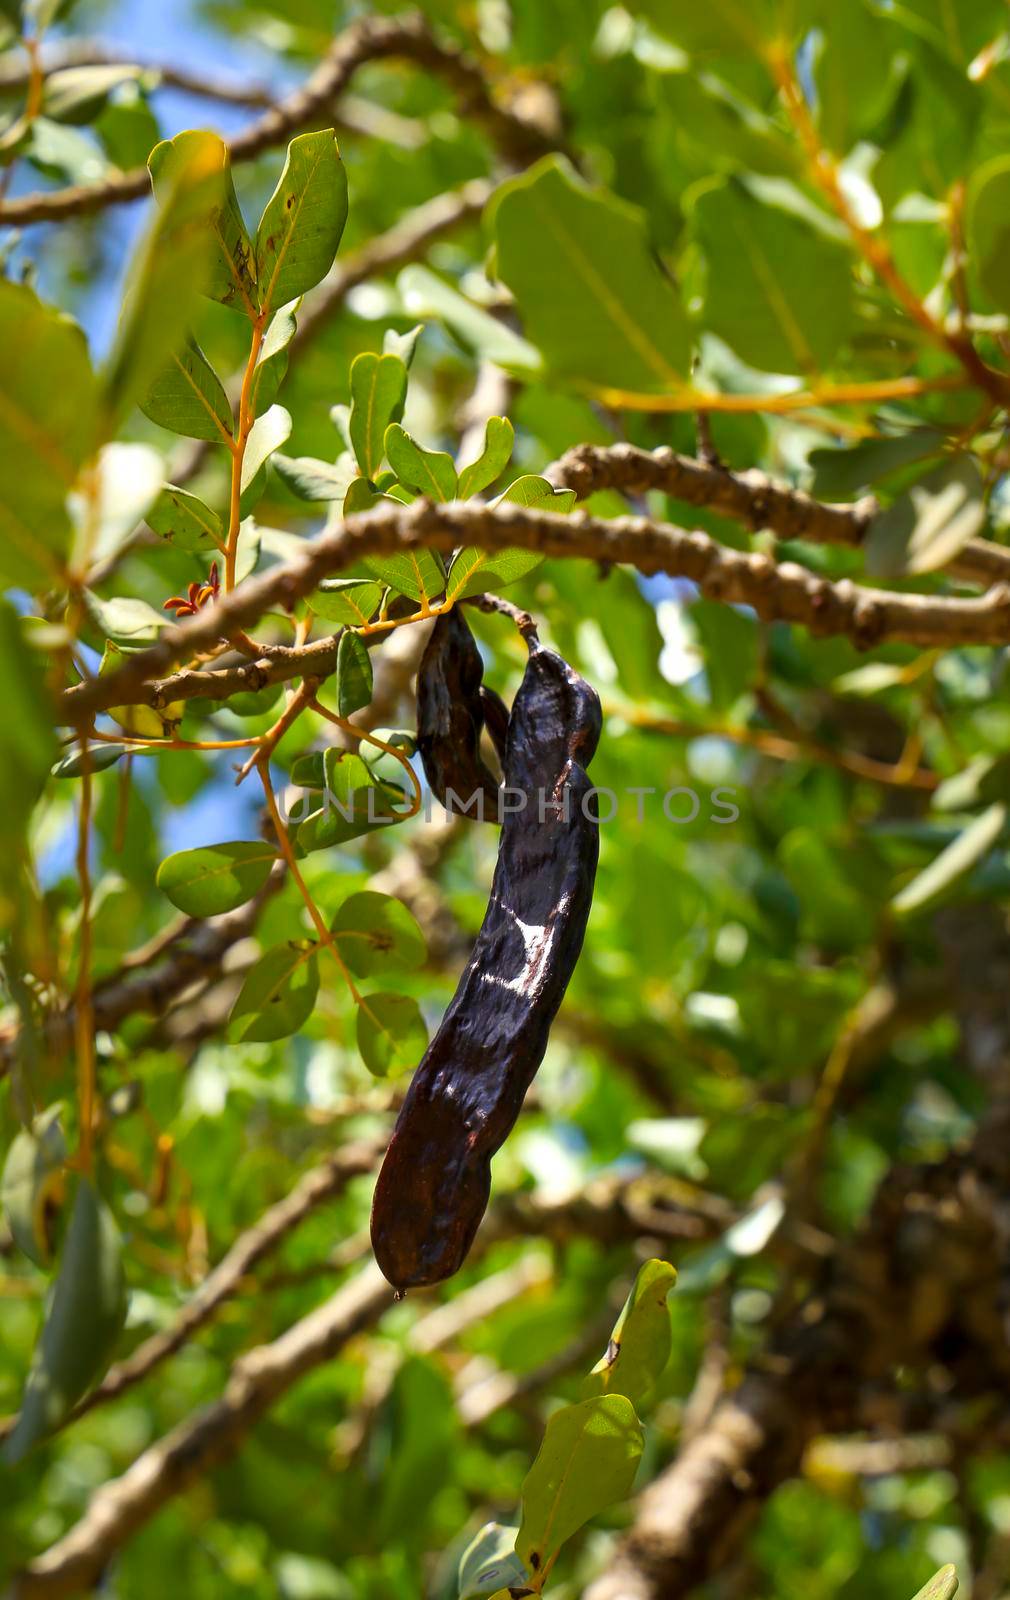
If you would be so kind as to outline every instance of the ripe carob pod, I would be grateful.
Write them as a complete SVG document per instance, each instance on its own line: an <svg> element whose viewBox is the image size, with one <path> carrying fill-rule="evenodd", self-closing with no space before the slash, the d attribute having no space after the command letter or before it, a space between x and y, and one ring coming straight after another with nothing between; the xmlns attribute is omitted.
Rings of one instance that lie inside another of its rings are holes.
<svg viewBox="0 0 1010 1600"><path fill-rule="evenodd" d="M427 780L435 797L451 812L493 822L499 821L500 787L481 756L480 741L487 709L491 711L489 726L492 738L508 714L498 697L482 685L483 664L477 644L458 605L437 619L419 665L417 684L417 742Z"/></svg>
<svg viewBox="0 0 1010 1600"><path fill-rule="evenodd" d="M529 661L511 712L504 766L510 805L505 811L489 905L470 960L440 1026L410 1084L376 1185L370 1229L380 1270L397 1289L438 1283L457 1271L467 1255L489 1200L491 1159L511 1131L545 1052L550 1028L578 959L591 906L600 843L592 787L586 771L601 734L601 711L597 693L557 655L531 637Z"/></svg>

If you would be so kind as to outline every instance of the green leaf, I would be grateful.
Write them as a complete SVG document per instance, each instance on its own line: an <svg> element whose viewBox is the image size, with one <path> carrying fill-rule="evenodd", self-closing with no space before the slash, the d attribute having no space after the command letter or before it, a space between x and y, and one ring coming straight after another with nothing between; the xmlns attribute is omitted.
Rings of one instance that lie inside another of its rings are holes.
<svg viewBox="0 0 1010 1600"><path fill-rule="evenodd" d="M623 1395L594 1397L556 1411L549 1419L541 1448L522 1486L522 1519L515 1550L540 1585L563 1544L595 1514L629 1495L643 1447L643 1436L633 1406Z"/></svg>
<svg viewBox="0 0 1010 1600"><path fill-rule="evenodd" d="M914 1595L914 1600L952 1600L958 1589L959 1585L956 1570L953 1564L946 1564Z"/></svg>
<svg viewBox="0 0 1010 1600"><path fill-rule="evenodd" d="M671 1346L671 1327L667 1299L676 1282L677 1272L668 1262L652 1258L639 1269L635 1282L614 1328L605 1354L584 1383L583 1392L586 1397L606 1393L623 1395L638 1409L654 1389L669 1359Z"/></svg>
<svg viewBox="0 0 1010 1600"><path fill-rule="evenodd" d="M272 465L287 487L300 498L312 503L343 502L352 484L358 481L353 459L349 453L342 454L335 465L313 457L291 458L278 451L272 456Z"/></svg>
<svg viewBox="0 0 1010 1600"><path fill-rule="evenodd" d="M254 371L251 393L252 414L259 417L271 407L287 372L291 343L297 330L295 311L298 301L279 309L273 317L263 341Z"/></svg>
<svg viewBox="0 0 1010 1600"><path fill-rule="evenodd" d="M65 501L97 440L97 388L83 333L72 320L42 303L30 289L0 276L0 347L4 351L4 376L0 394L0 581L33 590L59 586L62 565L69 550L71 527Z"/></svg>
<svg viewBox="0 0 1010 1600"><path fill-rule="evenodd" d="M155 146L148 159L155 195L163 205L194 157L213 160L219 174L217 188L193 214L209 243L209 260L204 292L221 303L234 306L252 317L256 307L255 265L252 246L235 192L227 148L221 139L209 132L188 130Z"/></svg>
<svg viewBox="0 0 1010 1600"><path fill-rule="evenodd" d="M140 404L140 408L149 419L172 432L214 443L231 443L233 422L232 411L221 380L197 345L189 340L170 360L154 380Z"/></svg>
<svg viewBox="0 0 1010 1600"><path fill-rule="evenodd" d="M549 366L559 377L605 390L621 389L649 394L674 392L685 383L690 367L691 342L686 314L676 289L657 264L641 213L604 191L588 188L562 157L550 156L501 188L492 202L498 273L515 295L529 336L543 352Z"/></svg>
<svg viewBox="0 0 1010 1600"><path fill-rule="evenodd" d="M434 318L443 323L462 346L478 360L493 364L514 375L529 378L537 376L543 369L543 359L537 348L487 311L479 307L425 266L411 264L398 275L397 286L407 314Z"/></svg>
<svg viewBox="0 0 1010 1600"><path fill-rule="evenodd" d="M192 134L185 151L171 164L161 189L156 217L131 262L122 316L104 374L107 434L113 433L134 405L152 389L164 367L184 348L201 293L207 284L211 268L211 237L203 221L209 211L220 205L225 172L221 142L213 133Z"/></svg>
<svg viewBox="0 0 1010 1600"><path fill-rule="evenodd" d="M393 825L403 819L401 790L378 781L367 763L359 755L331 748L324 755L324 778L331 804L309 814L297 826L297 840L299 847L307 852L337 846L380 828ZM315 766L300 773L299 782L316 777Z"/></svg>
<svg viewBox="0 0 1010 1600"><path fill-rule="evenodd" d="M779 177L800 176L803 162L795 146L775 123L735 94L725 81L711 73L700 73L687 62L684 70L658 73L656 87L661 110L665 112L675 144L687 150L692 163L703 162L703 171L745 171Z"/></svg>
<svg viewBox="0 0 1010 1600"><path fill-rule="evenodd" d="M516 548L489 552L471 546L458 551L452 562L446 580L446 599L454 600L489 590L498 590L518 580L537 568L545 558L535 552Z"/></svg>
<svg viewBox="0 0 1010 1600"><path fill-rule="evenodd" d="M814 470L812 493L820 499L844 498L856 494L905 467L939 454L944 444L944 437L938 430L922 427L895 435L869 438L850 448L821 448L810 453L808 463Z"/></svg>
<svg viewBox="0 0 1010 1600"><path fill-rule="evenodd" d="M517 478L499 498L496 504L512 503L553 512L559 514L565 514L572 510L576 502L576 491L571 489L558 490L546 479L536 475L527 475Z"/></svg>
<svg viewBox="0 0 1010 1600"><path fill-rule="evenodd" d="M386 430L384 438L385 452L390 465L402 483L435 502L445 502L454 499L457 489L457 475L451 456L442 452L432 452L422 449L398 423L392 423Z"/></svg>
<svg viewBox="0 0 1010 1600"><path fill-rule="evenodd" d="M995 802L977 817L921 872L896 895L892 902L892 910L897 917L911 916L932 908L945 897L962 878L988 854L1002 834L1007 818L1007 805Z"/></svg>
<svg viewBox="0 0 1010 1600"><path fill-rule="evenodd" d="M985 163L972 176L968 192L966 219L966 239L971 267L988 298L999 311L1010 313L1010 155L1001 155Z"/></svg>
<svg viewBox="0 0 1010 1600"><path fill-rule="evenodd" d="M310 595L307 604L323 620L352 626L362 626L372 618L379 604L383 589L382 584L371 579L324 579L319 588Z"/></svg>
<svg viewBox="0 0 1010 1600"><path fill-rule="evenodd" d="M164 611L157 611L145 601L131 597L114 597L106 600L85 589L83 596L86 612L104 639L112 641L116 645L134 648L154 642L165 628L174 624L174 618Z"/></svg>
<svg viewBox="0 0 1010 1600"><path fill-rule="evenodd" d="M46 1269L53 1257L52 1212L62 1195L63 1167L67 1153L61 1122L64 1106L59 1102L38 1115L30 1128L22 1128L11 1142L0 1178L0 1204L15 1244L36 1265Z"/></svg>
<svg viewBox="0 0 1010 1600"><path fill-rule="evenodd" d="M359 475L354 477L348 486L343 502L342 513L344 518L370 510L383 501L388 501L393 497L377 490L366 478Z"/></svg>
<svg viewBox="0 0 1010 1600"><path fill-rule="evenodd" d="M79 1179L53 1296L32 1364L18 1421L3 1450L8 1463L17 1464L34 1444L54 1431L63 1423L76 1403L106 1369L125 1315L126 1296L121 1257L121 1239L113 1217L88 1178Z"/></svg>
<svg viewBox="0 0 1010 1600"><path fill-rule="evenodd" d="M373 691L373 672L369 652L364 642L358 634L347 629L341 635L338 647L336 666L336 694L338 714L342 717L349 717L370 703Z"/></svg>
<svg viewBox="0 0 1010 1600"><path fill-rule="evenodd" d="M779 207L762 202L736 181L703 191L692 210L695 230L707 264L703 327L726 341L741 358L754 367L773 372L815 374L829 363L850 330L852 316L852 273L849 249Z"/></svg>
<svg viewBox="0 0 1010 1600"><path fill-rule="evenodd" d="M5 848L0 852L0 931L6 931L16 913L18 880L22 865L24 831L58 749L53 724L53 707L45 680L43 659L26 646L26 633L11 603L0 599L0 680L3 684L5 716L0 720L0 765L4 774L4 808Z"/></svg>
<svg viewBox="0 0 1010 1600"><path fill-rule="evenodd" d="M362 891L344 901L331 925L344 961L355 975L367 977L393 969L410 969L423 965L426 955L425 939L413 915L403 903L393 897L372 891Z"/></svg>
<svg viewBox="0 0 1010 1600"><path fill-rule="evenodd" d="M90 772L98 772L109 769L115 765L126 752L127 747L123 745L114 745L103 742L89 746L87 766ZM60 779L73 779L83 775L85 765L81 746L74 746L51 768L51 776Z"/></svg>
<svg viewBox="0 0 1010 1600"><path fill-rule="evenodd" d="M813 21L816 14L811 0L713 0L705 6L696 5L695 0L635 0L632 9L647 16L657 29L692 55L746 55L761 59L769 37L784 35L786 40L795 36Z"/></svg>
<svg viewBox="0 0 1010 1600"><path fill-rule="evenodd" d="M342 235L348 209L346 176L332 128L301 134L289 143L285 164L277 188L266 205L256 235L255 250L260 311L271 311L297 298L318 283L330 269Z"/></svg>
<svg viewBox="0 0 1010 1600"><path fill-rule="evenodd" d="M350 377L352 399L349 428L354 453L362 474L367 479L374 480L380 469L384 454L384 440L387 427L402 417L407 388L407 366L397 355L362 352L352 363Z"/></svg>
<svg viewBox="0 0 1010 1600"><path fill-rule="evenodd" d="M847 153L862 135L869 134L888 109L900 85L901 77L885 19L860 0L851 0L846 7L845 26L825 29L816 59L814 78L817 90L818 123L825 145L842 156Z"/></svg>
<svg viewBox="0 0 1010 1600"><path fill-rule="evenodd" d="M220 547L224 539L224 528L220 517L197 496L176 486L170 484L165 486L157 501L147 514L147 522L154 532L187 552L204 554L211 547Z"/></svg>
<svg viewBox="0 0 1010 1600"><path fill-rule="evenodd" d="M427 1044L427 1029L416 1001L407 996L389 992L380 992L364 996L357 1011L357 1043L366 1067L375 1077L385 1077L414 1067L423 1054Z"/></svg>
<svg viewBox="0 0 1010 1600"><path fill-rule="evenodd" d="M460 1560L457 1579L458 1600L477 1600L477 1597L494 1595L498 1590L527 1589L530 1577L514 1549L518 1529L491 1522L481 1529L467 1547Z"/></svg>
<svg viewBox="0 0 1010 1600"><path fill-rule="evenodd" d="M457 492L459 499L466 499L481 492L496 480L509 462L514 444L514 430L510 420L500 417L490 417L486 423L483 451L478 459L460 471Z"/></svg>
<svg viewBox="0 0 1010 1600"><path fill-rule="evenodd" d="M250 431L242 464L241 485L243 496L247 493L271 455L290 435L292 427L292 416L283 406L275 405L257 419ZM248 513L243 502L243 516Z"/></svg>
<svg viewBox="0 0 1010 1600"><path fill-rule="evenodd" d="M307 954L307 947L300 943L289 943L269 949L248 972L230 1015L227 1033L231 1042L271 1042L290 1036L304 1026L314 1010L319 985L318 960L315 954Z"/></svg>
<svg viewBox="0 0 1010 1600"><path fill-rule="evenodd" d="M912 575L940 569L953 559L968 540L978 534L985 525L984 484L976 457L963 453L949 459L918 482L873 519L864 544L867 571L878 577Z"/></svg>
<svg viewBox="0 0 1010 1600"><path fill-rule="evenodd" d="M164 481L164 464L159 453L147 445L114 442L103 446L94 465L92 475L93 494L89 501L78 490L72 494L69 504L77 535L74 552L74 564L79 568L109 561L130 540L157 497Z"/></svg>
<svg viewBox="0 0 1010 1600"><path fill-rule="evenodd" d="M429 604L443 592L446 580L445 569L439 555L435 552L419 549L384 557L365 557L363 563L365 567L398 593L423 604Z"/></svg>
<svg viewBox="0 0 1010 1600"><path fill-rule="evenodd" d="M59 122L86 124L94 121L113 92L128 83L135 83L142 76L142 68L127 64L93 65L62 68L47 74L44 85L42 106L45 116Z"/></svg>
<svg viewBox="0 0 1010 1600"><path fill-rule="evenodd" d="M265 884L278 857L276 851L263 841L232 841L174 853L162 862L157 873L157 885L178 909L190 916L199 918L212 916L232 909L252 899Z"/></svg>

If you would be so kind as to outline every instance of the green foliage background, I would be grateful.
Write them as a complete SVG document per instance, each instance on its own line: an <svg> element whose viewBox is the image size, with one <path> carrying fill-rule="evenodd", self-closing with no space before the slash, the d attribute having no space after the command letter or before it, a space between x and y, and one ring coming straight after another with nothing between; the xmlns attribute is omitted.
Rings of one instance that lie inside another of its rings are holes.
<svg viewBox="0 0 1010 1600"><path fill-rule="evenodd" d="M398 1303L282 1398L241 1446L124 1543L101 1591L128 1600L243 1595L301 1600L409 1600L456 1595L459 1557L485 1522L519 1523L522 1484L556 1406L578 1401L641 1262L660 1255L681 1269L669 1303L671 1352L648 1411L638 1489L676 1457L707 1357L729 1389L818 1275L789 1222L816 1230L825 1254L857 1238L880 1180L899 1165L937 1163L970 1137L1002 1083L964 1042L981 994L996 993L997 1056L1005 1056L1008 693L1004 649L938 638L933 649L883 639L870 653L626 568L552 559L507 589L602 694L607 723L592 778L617 792L585 948L529 1108L494 1166L495 1198L525 1205L525 1227L500 1230L444 1289ZM426 0L421 11L443 37L475 53L501 105L540 119L564 151L517 177L438 73L399 62L368 62L335 119L351 200L338 263L434 198L484 176L501 186L487 211L431 242L403 270L372 276L294 350L281 398L292 423L281 454L333 464L342 446L329 409L350 404L353 359L423 322L402 421L412 439L455 458L465 426L507 413L517 441L496 493L585 442L704 452L843 503L873 492L887 511L861 551L772 535L654 490L631 494L631 510L809 570L944 597L966 592L941 571L976 533L1005 546L1010 38L1002 0L718 0L609 6L601 0ZM253 956L309 932L289 885L205 986L161 1014L131 1013L97 1040L103 1108L101 1186L121 1234L130 1308L117 1355L169 1325L213 1261L334 1147L386 1133L405 1073L376 1084L357 1051L354 1007L326 962L309 1019L279 1042L237 1042L227 1009ZM905 1599L947 1560L1002 1590L1010 1460L938 1353L896 1385L923 1395L923 1454L874 1471L823 1445L762 1506L743 1549L705 1592L782 1600ZM0 1142L7 1150L32 1112L63 1100L69 1149L79 1138L74 1050L41 1047L41 1016L74 989L81 944L74 781L41 781L57 753L47 698L66 599L39 550L59 551L65 486L31 471L0 406L3 529L24 518L39 548L2 564L19 615L39 616L37 643L9 610L0 615L10 865L2 869L9 1015L29 1036L0 1100ZM225 1387L232 1362L316 1308L366 1257L370 1174L306 1218L205 1328L142 1384L0 1470L0 1567L12 1574L65 1533L98 1488ZM259 794L233 787L229 753L168 750L94 774L92 973L100 984L175 915L155 879L170 851L261 835ZM484 912L495 831L459 823L433 851L418 820L308 856L305 873L326 915L374 883L412 899L430 954L394 984L435 1026ZM170 94L155 73L121 79L19 131L24 86L7 90L12 191L91 182L146 162ZM207 554L160 537L131 542L133 522L78 631L92 670L106 642L136 646L167 598L206 578ZM43 300L85 316L122 281L121 213L101 211L6 241L10 286L36 265ZM205 3L200 14L220 39L256 37L274 54L277 94L313 69L341 26L396 5ZM69 322L20 365L29 298L0 301L13 390L31 392L77 471L89 446L74 435L93 383ZM18 1411L52 1276L0 1231L0 1414ZM139 335L102 350L111 434L174 460L180 442L136 409L172 338L164 328L151 370L130 371ZM284 462L259 482L260 569L292 556L328 512L298 497ZM634 1507L608 1508L564 1547L550 1592L575 1597L605 1568ZM189 704L182 737L231 739L265 731L283 706L279 687L227 708ZM817 1086L866 1006L890 995L897 1017L852 1064L822 1126ZM249 330L233 309L203 298L194 314L200 347L222 376L242 368ZM470 612L492 686L510 699L525 652L503 619ZM280 149L234 167L244 216L255 219L280 176ZM333 732L311 711L275 753L278 779ZM435 1312L498 1282L500 1297L433 1342ZM464 1397L495 1372L516 1380L507 1402L470 1424ZM153 303L170 305L186 274L156 234ZM189 485L220 513L228 500L220 451ZM103 8L80 1L52 38L100 35ZM621 1192L624 1222L609 1231L579 1201ZM751 398L697 427L694 392ZM411 724L408 663L379 722ZM694 821L671 821L660 798L685 787L701 798ZM882 241L911 302L875 266L865 240ZM629 509L615 488L588 502L604 518ZM33 891L14 870L24 837L38 869ZM981 950L967 1000L964 948ZM779 414L778 396L803 388L806 401ZM954 1417L972 1443L944 1448ZM753 1215L759 1243L729 1230ZM792 1187L809 1158L813 1193ZM731 791L735 821L709 797ZM479 374L494 399L470 403Z"/></svg>

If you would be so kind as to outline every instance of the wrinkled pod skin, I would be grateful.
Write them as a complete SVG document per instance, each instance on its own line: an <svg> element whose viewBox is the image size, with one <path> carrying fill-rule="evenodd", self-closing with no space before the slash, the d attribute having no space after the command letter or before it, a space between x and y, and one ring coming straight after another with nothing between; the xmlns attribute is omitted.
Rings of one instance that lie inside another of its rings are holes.
<svg viewBox="0 0 1010 1600"><path fill-rule="evenodd" d="M480 754L480 742L486 711L490 711L489 732L499 734L508 714L499 698L482 685L483 663L476 641L458 605L437 618L419 665L417 681L417 740L425 775L433 794L448 811L491 822L499 821L499 786Z"/></svg>
<svg viewBox="0 0 1010 1600"><path fill-rule="evenodd" d="M546 1049L549 1032L580 953L591 906L599 849L595 807L587 774L601 731L601 707L595 691L555 653L535 642L511 712L505 758L505 784L528 795L525 811L505 812L488 908L470 959L443 1020L410 1084L378 1180L373 1201L371 1233L376 1259L385 1276L398 1289L437 1283L453 1275L465 1260L489 1200L491 1159L511 1130Z"/></svg>

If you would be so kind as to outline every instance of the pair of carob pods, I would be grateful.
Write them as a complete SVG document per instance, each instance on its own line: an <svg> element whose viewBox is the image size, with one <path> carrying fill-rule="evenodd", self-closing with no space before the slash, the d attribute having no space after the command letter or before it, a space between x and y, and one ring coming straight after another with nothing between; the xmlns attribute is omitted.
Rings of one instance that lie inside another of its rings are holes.
<svg viewBox="0 0 1010 1600"><path fill-rule="evenodd" d="M599 742L603 718L597 693L557 654L528 636L529 659L510 712L482 683L483 661L459 607L438 618L418 670L418 745L429 784L442 803L460 809L480 793L487 820L498 820L501 791L480 755L480 735L485 724L499 752L512 804L502 810L498 856L486 915L457 990L409 1086L376 1184L370 1236L382 1274L398 1289L435 1284L455 1274L468 1254L489 1200L491 1159L507 1138L545 1053L549 1032L580 954L590 911L599 851L598 826L587 767Z"/></svg>

